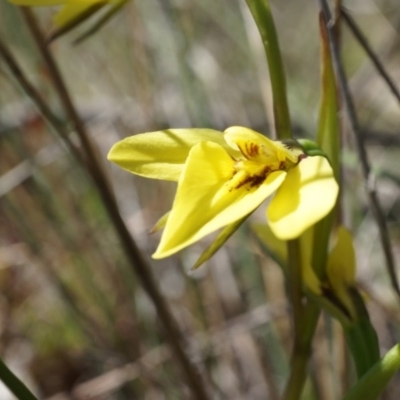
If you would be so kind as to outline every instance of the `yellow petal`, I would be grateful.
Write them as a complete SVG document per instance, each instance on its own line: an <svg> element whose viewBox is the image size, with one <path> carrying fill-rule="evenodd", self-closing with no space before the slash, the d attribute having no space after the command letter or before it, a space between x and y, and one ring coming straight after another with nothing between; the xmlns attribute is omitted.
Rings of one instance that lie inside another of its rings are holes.
<svg viewBox="0 0 400 400"><path fill-rule="evenodd" d="M308 228L324 217L331 211L335 204L339 189L328 161L324 157L318 156L305 158L294 168L289 171L285 180L270 203L267 212L267 216L269 224L272 230L277 237L283 240L290 240L298 237Z"/></svg>
<svg viewBox="0 0 400 400"><path fill-rule="evenodd" d="M277 189L284 179L286 174L284 171L278 171L270 174L263 184L258 187L249 188L245 186L230 190L230 186L226 184L232 176L234 168L234 161L224 148L213 142L199 142L190 152L186 164L179 181L176 197L158 248L153 258L161 258L166 257L197 241L212 232L222 227L233 223L251 212L256 208L272 193Z"/></svg>
<svg viewBox="0 0 400 400"><path fill-rule="evenodd" d="M211 141L219 144L227 148L228 147L221 132L209 129L170 129L167 130L141 134L129 137L115 144L110 151L108 155L108 159L127 171L150 178L177 181L180 175L187 157L191 148L198 143L202 141Z"/></svg>

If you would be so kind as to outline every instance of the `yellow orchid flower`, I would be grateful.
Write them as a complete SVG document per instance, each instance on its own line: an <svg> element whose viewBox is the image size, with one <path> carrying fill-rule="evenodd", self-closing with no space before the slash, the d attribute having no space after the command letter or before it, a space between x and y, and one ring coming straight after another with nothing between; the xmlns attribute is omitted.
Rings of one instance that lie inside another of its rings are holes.
<svg viewBox="0 0 400 400"><path fill-rule="evenodd" d="M178 187L171 211L166 220L160 243L153 257L157 259L167 257L222 227L230 225L250 214L266 199L274 193L275 195L268 206L267 217L271 229L279 239L288 240L298 237L308 228L328 214L335 204L338 191L338 187L328 161L322 156L307 157L299 147L292 147L280 141L273 141L250 129L242 127L230 127L224 133L209 129L173 129L135 135L116 143L109 152L108 159L130 172L150 178L178 181Z"/></svg>

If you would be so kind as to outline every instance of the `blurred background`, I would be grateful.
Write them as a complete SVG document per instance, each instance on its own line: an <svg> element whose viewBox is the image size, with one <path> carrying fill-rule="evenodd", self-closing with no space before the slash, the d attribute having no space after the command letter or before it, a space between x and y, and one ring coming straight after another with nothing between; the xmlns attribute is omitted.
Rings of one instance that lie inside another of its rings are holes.
<svg viewBox="0 0 400 400"><path fill-rule="evenodd" d="M98 32L78 45L72 44L83 30L82 26L50 44L75 103L103 163L104 172L113 188L122 214L132 234L149 263L160 290L178 322L185 339L185 348L215 399L278 399L288 375L292 332L282 272L260 245L251 229L251 222L265 222L263 206L204 267L189 275L188 271L211 239L206 239L163 261L150 260L159 240L159 234L148 235L149 230L171 206L176 184L147 180L134 176L108 163L105 156L113 143L132 134L174 127L208 127L220 130L240 124L270 135L272 108L268 73L259 34L243 0L132 0ZM160 400L190 398L166 343L155 310L126 259L117 236L88 173L75 159L25 94L6 65L0 59L0 352L5 362L42 398L55 400L108 399L133 399ZM342 24L342 53L389 227L397 265L400 258L400 155L399 104L346 26ZM355 236L358 261L358 282L364 291L374 325L378 331L382 354L398 341L400 321L399 303L393 294L386 273L376 226L369 210L356 152L343 114L344 220ZM320 97L318 8L316 1L271 1L286 70L291 117L297 136L313 138L316 130ZM312 377L307 383L303 399L336 400L354 381L354 368L346 353L340 325L325 315L319 322L311 367ZM349 0L343 4L359 25L395 82L400 82L400 8L397 0ZM0 36L66 129L70 129L43 62L17 7L0 1ZM51 32L55 8L34 9L45 33ZM395 378L383 399L399 399L400 380ZM0 386L0 400L14 398ZM71 140L77 139L71 128Z"/></svg>

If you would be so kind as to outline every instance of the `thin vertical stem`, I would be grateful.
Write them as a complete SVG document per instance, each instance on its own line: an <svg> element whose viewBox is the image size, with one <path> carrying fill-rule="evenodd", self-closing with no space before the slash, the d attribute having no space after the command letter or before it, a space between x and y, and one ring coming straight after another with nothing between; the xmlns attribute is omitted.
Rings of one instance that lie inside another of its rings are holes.
<svg viewBox="0 0 400 400"><path fill-rule="evenodd" d="M320 5L326 21L330 47L334 66L349 119L351 129L354 135L363 175L371 209L378 227L380 236L381 243L386 261L386 265L392 286L398 296L400 297L400 289L395 269L395 264L388 231L387 223L380 204L376 189L376 183L374 177L371 173L371 168L360 130L357 116L343 66L341 60L338 43L335 36L334 27L330 10L326 0L319 0Z"/></svg>
<svg viewBox="0 0 400 400"><path fill-rule="evenodd" d="M289 295L291 300L293 316L294 329L295 337L300 333L303 310L302 299L303 298L302 287L301 255L300 241L298 240L292 240L287 242L288 250L288 277Z"/></svg>
<svg viewBox="0 0 400 400"><path fill-rule="evenodd" d="M319 314L318 309L312 305L303 306L302 280L301 263L301 253L300 242L297 240L288 241L288 252L289 256L288 265L288 275L289 293L292 306L294 329L294 340L290 366L290 374L283 396L283 400L298 400L301 395L307 375L307 367L311 352L311 344Z"/></svg>
<svg viewBox="0 0 400 400"><path fill-rule="evenodd" d="M85 127L75 108L61 74L53 56L48 48L44 37L31 10L27 8L21 8L22 13L44 60L55 89L58 94L67 116L72 122L81 142L87 161L87 167L96 186L107 213L119 237L123 248L133 270L139 278L144 289L154 304L172 351L181 368L182 372L191 391L192 398L198 400L207 400L208 396L205 387L197 370L191 363L182 346L182 336L177 324L165 300L161 294L152 275L150 267L137 246L120 214L115 198L104 174L94 148L91 143Z"/></svg>
<svg viewBox="0 0 400 400"><path fill-rule="evenodd" d="M301 251L299 239L288 242L288 277L289 295L292 305L294 332L294 341L291 360L291 369L289 379L282 399L289 400L296 400L300 398L307 374L307 367L311 352L311 344L319 314L318 309L311 305L304 309L303 304L301 259ZM283 63L280 51L276 30L268 0L245 0L254 18L260 33L266 54L270 75L273 98L273 104L276 134L279 139L285 139L292 138L292 131L286 91L286 82Z"/></svg>
<svg viewBox="0 0 400 400"><path fill-rule="evenodd" d="M294 347L291 359L291 369L290 374L282 399L285 400L296 400L300 399L307 376L307 367L310 359L312 347L312 342L320 313L320 309L311 302L308 302L304 309L302 321L299 334L295 337Z"/></svg>
<svg viewBox="0 0 400 400"><path fill-rule="evenodd" d="M292 133L289 110L286 92L286 82L284 68L279 46L276 30L268 0L246 0L248 6L260 32L266 55L270 74L273 97L274 104L273 104L276 134L279 139L287 139L292 137Z"/></svg>

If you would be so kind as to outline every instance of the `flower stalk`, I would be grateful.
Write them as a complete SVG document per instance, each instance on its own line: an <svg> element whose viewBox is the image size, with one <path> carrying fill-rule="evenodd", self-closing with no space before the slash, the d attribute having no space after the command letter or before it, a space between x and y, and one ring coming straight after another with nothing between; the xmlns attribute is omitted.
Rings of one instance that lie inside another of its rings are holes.
<svg viewBox="0 0 400 400"><path fill-rule="evenodd" d="M294 332L294 339L290 365L291 365L289 378L287 382L283 396L283 400L296 400L300 398L306 378L306 372L310 354L309 349L310 340L308 340L308 336L304 334L303 326L304 322L304 315L305 309L302 302L303 292L303 288L301 259L302 257L301 253L300 240L292 240L287 242L288 254L288 283L289 297L291 302L292 308ZM306 313L310 313L309 308Z"/></svg>
<svg viewBox="0 0 400 400"><path fill-rule="evenodd" d="M279 139L292 139L292 131L286 89L286 81L283 63L279 46L277 34L270 7L268 0L246 0L248 6L251 12L259 30L266 55L270 75L273 98L273 109L274 113L276 134Z"/></svg>
<svg viewBox="0 0 400 400"><path fill-rule="evenodd" d="M303 305L302 301L303 295L302 282L301 249L299 240L291 240L287 242L288 250L288 279L289 295L292 304L293 322L295 334L295 341L301 331L302 318L303 314Z"/></svg>
<svg viewBox="0 0 400 400"><path fill-rule="evenodd" d="M306 315L304 313L302 302L303 283L302 279L301 250L299 239L289 240L287 245L288 259L288 277L289 295L292 307L294 331L294 340L291 359L291 366L290 375L283 396L283 400L298 400L302 392L307 374L307 367L311 350L311 344L319 314L318 309L311 305L307 307ZM246 0L260 33L264 47L269 68L273 98L273 105L276 134L278 138L282 140L287 139L292 140L292 131L287 97L285 73L277 36L276 30L268 0ZM301 329L304 325L308 330ZM307 323L303 319L307 316Z"/></svg>
<svg viewBox="0 0 400 400"><path fill-rule="evenodd" d="M301 326L299 330L299 334L295 336L294 343L294 347L292 353L290 374L283 393L282 400L300 400L307 376L307 369L311 353L312 340L316 329L318 318L320 314L320 310L316 305L309 301L304 308L302 313Z"/></svg>

